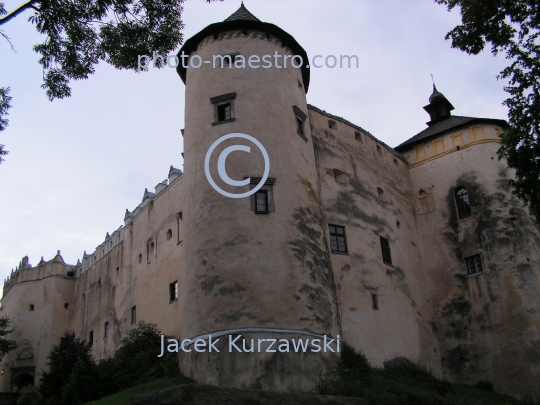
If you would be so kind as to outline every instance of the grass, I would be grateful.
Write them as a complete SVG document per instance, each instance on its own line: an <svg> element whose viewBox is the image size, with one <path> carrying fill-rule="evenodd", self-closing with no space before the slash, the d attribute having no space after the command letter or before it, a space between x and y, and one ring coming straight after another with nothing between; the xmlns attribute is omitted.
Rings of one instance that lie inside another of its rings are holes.
<svg viewBox="0 0 540 405"><path fill-rule="evenodd" d="M368 400L370 405L534 405L535 401L520 401L511 397L491 392L492 384L485 382L478 387L460 384L453 384L438 379L425 369L412 363L404 364L397 368L383 369L371 368L366 358L348 345L344 345L340 362L337 368L329 373L321 375L313 392L317 394L364 398Z"/></svg>
<svg viewBox="0 0 540 405"><path fill-rule="evenodd" d="M163 377L156 380L135 386L114 394L89 403L86 405L128 405L132 397L139 394L144 394L160 390L166 388L179 385L194 382L191 380L182 376L177 376L175 377Z"/></svg>

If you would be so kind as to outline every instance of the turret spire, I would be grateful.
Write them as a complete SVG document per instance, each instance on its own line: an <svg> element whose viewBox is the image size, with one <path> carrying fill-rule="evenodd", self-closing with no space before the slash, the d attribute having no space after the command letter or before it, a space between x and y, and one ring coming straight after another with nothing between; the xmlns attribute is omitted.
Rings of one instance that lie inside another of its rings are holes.
<svg viewBox="0 0 540 405"><path fill-rule="evenodd" d="M431 74L433 87L433 91L429 99L429 104L423 108L430 116L431 120L427 124L429 127L435 123L443 120L451 116L451 111L455 109L450 102L446 98L443 94L438 91L435 84L433 78Z"/></svg>

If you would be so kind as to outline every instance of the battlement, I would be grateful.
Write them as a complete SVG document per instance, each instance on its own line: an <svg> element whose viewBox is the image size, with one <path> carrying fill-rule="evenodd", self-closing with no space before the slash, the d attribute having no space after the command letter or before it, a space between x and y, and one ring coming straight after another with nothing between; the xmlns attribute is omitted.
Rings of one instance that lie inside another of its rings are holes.
<svg viewBox="0 0 540 405"><path fill-rule="evenodd" d="M59 250L56 255L52 260L46 261L42 258L36 267L34 267L30 264L28 256L23 257L18 266L12 270L11 275L4 280L3 295L4 295L17 283L36 281L53 276L60 276L64 277L75 278L77 273L83 267L79 260L76 265L66 264Z"/></svg>
<svg viewBox="0 0 540 405"><path fill-rule="evenodd" d="M125 227L131 223L139 213L143 211L148 205L152 201L165 191L173 182L180 178L183 174L182 170L175 168L171 165L169 171L168 178L156 185L153 193L145 189L141 203L132 211L126 210L124 218L124 225L120 227L111 234L107 233L103 242L98 246L96 248L93 253L89 254L85 251L83 255L82 265L79 273L76 274L77 277L91 268L123 241L124 235Z"/></svg>

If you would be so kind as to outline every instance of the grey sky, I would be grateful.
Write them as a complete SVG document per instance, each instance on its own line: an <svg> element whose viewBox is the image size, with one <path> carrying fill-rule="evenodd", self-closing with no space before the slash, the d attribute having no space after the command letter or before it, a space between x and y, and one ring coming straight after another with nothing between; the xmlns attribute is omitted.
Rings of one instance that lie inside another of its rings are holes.
<svg viewBox="0 0 540 405"><path fill-rule="evenodd" d="M142 74L116 70L102 63L88 80L72 83L72 98L49 102L40 86L42 73L32 46L43 40L27 20L32 13L27 11L3 27L14 43L17 53L11 52L7 43L0 40L0 86L12 86L13 103L8 130L0 134L0 140L11 153L0 167L0 214L0 273L4 279L26 254L35 266L42 256L49 261L59 249L67 263L76 263L85 250L90 254L106 235L122 225L125 209L133 210L141 200L145 186L153 192L154 186L165 179L170 165L183 169L183 142L180 130L184 125L184 85L173 68L154 69ZM493 58L487 50L478 56L469 56L452 48L443 36L460 21L458 11L450 13L430 0L246 0L246 7L261 20L276 24L295 37L309 55L357 55L360 60L360 69L312 69L308 102L363 127L385 143L395 146L424 129L430 116L421 108L429 102L432 72L438 88L456 108L453 113L457 115L507 119L502 82L495 79L506 63L503 57ZM183 16L185 25L184 36L188 38L209 24L224 20L240 6L239 0L208 4L202 0L187 0ZM6 9L11 10L21 2L7 0Z"/></svg>

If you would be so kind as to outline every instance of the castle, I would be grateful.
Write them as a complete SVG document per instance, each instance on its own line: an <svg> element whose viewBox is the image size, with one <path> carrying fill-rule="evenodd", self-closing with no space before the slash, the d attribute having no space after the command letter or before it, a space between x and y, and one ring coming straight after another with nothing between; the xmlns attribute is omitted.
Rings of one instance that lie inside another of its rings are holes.
<svg viewBox="0 0 540 405"><path fill-rule="evenodd" d="M435 87L425 109L429 116L428 128L393 149L357 125L307 104L310 75L306 53L292 36L273 24L261 22L243 6L224 21L207 27L184 43L180 53L210 61L214 55L228 55L230 65L238 55L300 55L304 62L301 68L249 69L178 66L177 71L186 85L185 144L185 173L171 166L167 179L156 186L154 193L145 190L141 204L125 214L124 223L77 265L66 264L60 255L31 267L26 256L4 285L3 314L13 321L14 332L8 336L20 345L1 360L0 390L5 391L37 381L51 347L69 330L92 344L92 355L101 360L113 354L122 336L140 320L157 324L164 333L179 340L240 335L243 343L265 339L338 338L363 351L373 366L382 367L384 360L403 355L450 381L470 384L489 379L498 391L514 395L540 391L540 233L519 200L513 196L507 182L514 175L497 156L500 132L507 124L503 120L452 116L453 105ZM335 362L339 353L288 352L201 353L194 350L178 353L181 372L199 382L277 390L303 386ZM252 147L250 153L234 153L221 162L228 176L243 185L219 181L219 187L230 193L255 191L247 198L228 198L211 186L204 168L208 149L223 136L236 133L248 134L263 144L271 162L266 176L263 155L247 140L225 139L210 158L209 175L219 180L217 153L237 144Z"/></svg>

